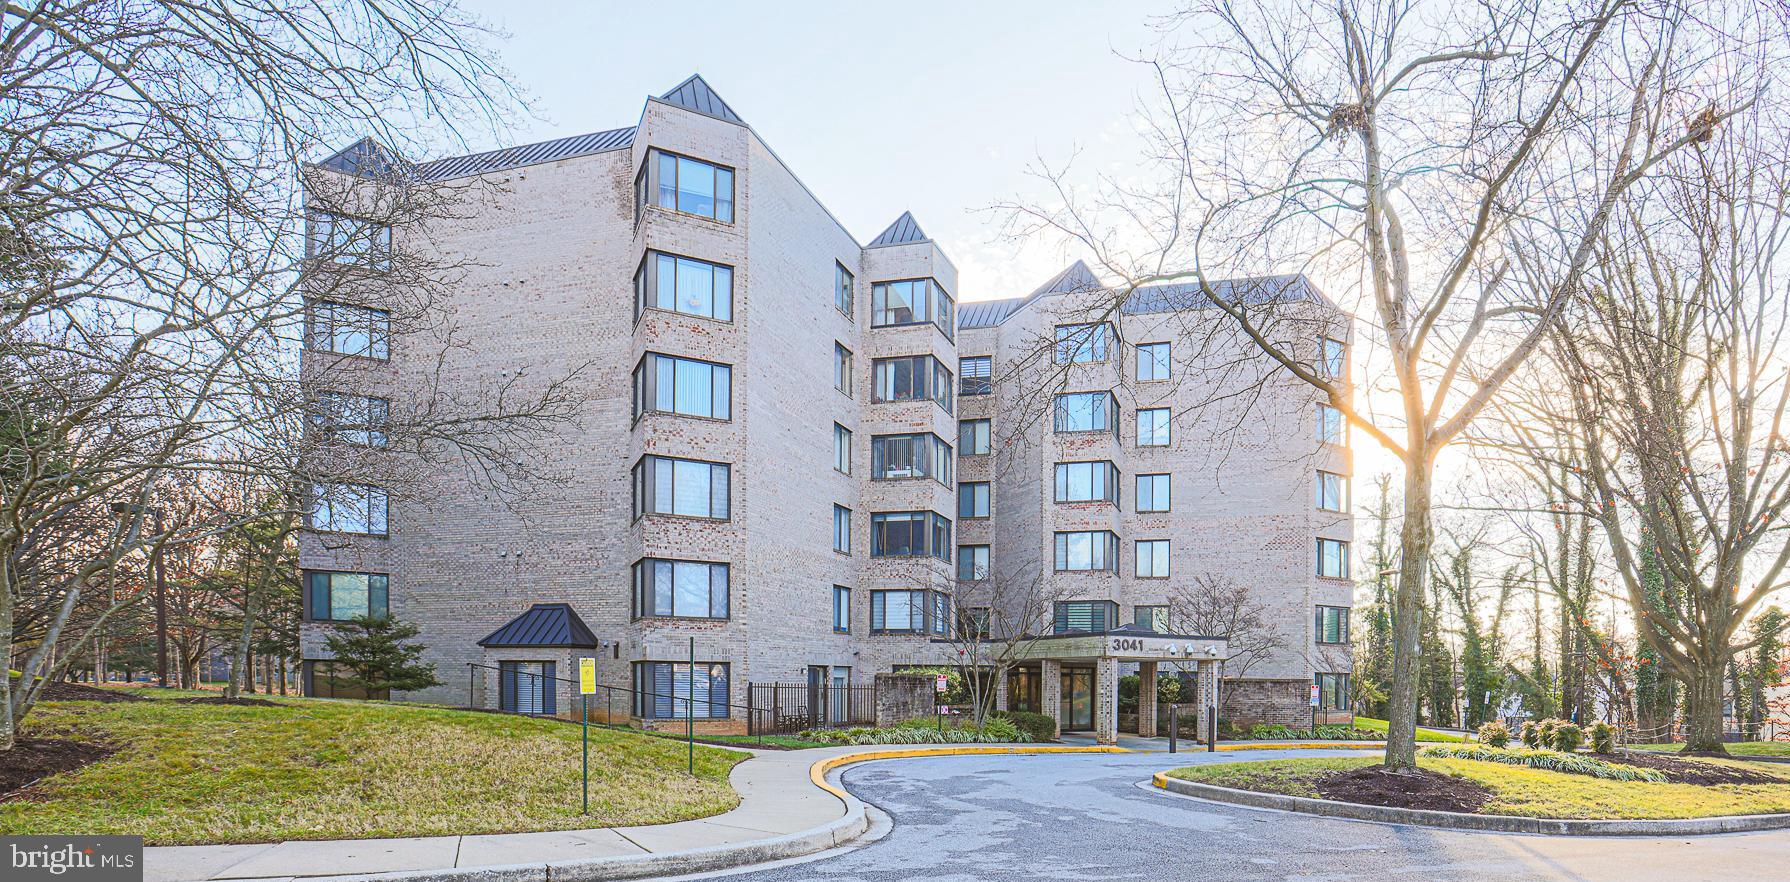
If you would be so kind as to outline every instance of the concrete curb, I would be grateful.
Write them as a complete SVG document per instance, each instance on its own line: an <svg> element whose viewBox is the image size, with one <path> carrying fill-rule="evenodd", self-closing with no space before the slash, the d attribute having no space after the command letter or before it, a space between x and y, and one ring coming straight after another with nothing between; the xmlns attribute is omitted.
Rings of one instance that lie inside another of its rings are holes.
<svg viewBox="0 0 1790 882"><path fill-rule="evenodd" d="M1155 787L1172 793L1229 804L1364 821L1445 828L1465 831L1584 836L1680 836L1790 829L1790 813L1680 819L1618 820L1573 819L1546 819L1384 807L1234 789L1187 781L1158 772L1151 780Z"/></svg>

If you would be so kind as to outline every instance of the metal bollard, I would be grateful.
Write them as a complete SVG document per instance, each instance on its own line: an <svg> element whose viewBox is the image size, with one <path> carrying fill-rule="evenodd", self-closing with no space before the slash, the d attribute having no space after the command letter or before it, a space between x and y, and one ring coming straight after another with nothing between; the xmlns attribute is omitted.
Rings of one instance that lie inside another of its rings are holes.
<svg viewBox="0 0 1790 882"><path fill-rule="evenodd" d="M1170 703L1168 707L1169 739L1169 753L1176 753L1178 749L1178 704Z"/></svg>

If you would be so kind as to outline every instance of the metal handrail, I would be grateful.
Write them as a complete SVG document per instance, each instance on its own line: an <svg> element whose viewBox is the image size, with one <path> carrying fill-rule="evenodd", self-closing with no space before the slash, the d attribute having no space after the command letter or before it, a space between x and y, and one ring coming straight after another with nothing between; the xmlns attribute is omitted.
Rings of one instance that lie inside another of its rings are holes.
<svg viewBox="0 0 1790 882"><path fill-rule="evenodd" d="M751 704L740 704L725 700L698 700L673 693L669 694L650 691L638 690L628 687L605 684L599 681L595 686L599 690L620 691L635 695L657 698L668 698L675 702L682 701L710 705L721 704L731 709L735 708L744 709L750 712L766 710L762 708L756 708ZM517 670L514 674L519 677L530 677L577 685L579 681L573 679ZM473 662L467 662L469 669L482 669L502 673L502 668ZM473 686L469 679L469 698L468 707L473 707L472 692ZM714 719L712 716L701 719ZM684 719L680 716L674 719Z"/></svg>

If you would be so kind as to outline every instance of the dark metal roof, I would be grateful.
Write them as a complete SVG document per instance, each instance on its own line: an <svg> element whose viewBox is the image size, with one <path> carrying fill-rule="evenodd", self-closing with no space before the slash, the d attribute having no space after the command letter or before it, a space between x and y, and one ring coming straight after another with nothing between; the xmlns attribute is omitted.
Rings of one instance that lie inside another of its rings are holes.
<svg viewBox="0 0 1790 882"><path fill-rule="evenodd" d="M343 174L374 177L385 175L402 165L401 160L370 137L364 137L318 163L320 167Z"/></svg>
<svg viewBox="0 0 1790 882"><path fill-rule="evenodd" d="M419 175L426 180L440 180L463 177L589 155L632 146L636 127L627 127L524 145L508 147L482 153L436 160L422 164L419 168Z"/></svg>
<svg viewBox="0 0 1790 882"><path fill-rule="evenodd" d="M724 100L719 97L699 74L693 75L669 91L660 96L661 100L723 120L743 125L743 121Z"/></svg>
<svg viewBox="0 0 1790 882"><path fill-rule="evenodd" d="M873 240L867 247L872 247L930 241L909 212L904 212L899 218Z"/></svg>
<svg viewBox="0 0 1790 882"><path fill-rule="evenodd" d="M1034 299L1051 294L1100 290L1102 285L1083 261L1078 260L1024 297L964 303L959 305L959 328L975 328L994 327Z"/></svg>
<svg viewBox="0 0 1790 882"><path fill-rule="evenodd" d="M544 603L533 605L526 611L479 641L478 645L489 648L512 647L544 648L548 647L593 648L599 645L595 636L567 603Z"/></svg>
<svg viewBox="0 0 1790 882"><path fill-rule="evenodd" d="M1039 297L1064 293L1100 290L1103 286L1083 262L1078 261L1026 296L959 303L958 327L962 330L997 326ZM1334 305L1302 274L1281 275L1216 281L1211 283L1213 292L1222 299L1256 305L1279 301L1286 302L1308 301ZM1211 304L1198 282L1144 286L1135 289L1120 308L1123 314L1153 314L1205 308Z"/></svg>

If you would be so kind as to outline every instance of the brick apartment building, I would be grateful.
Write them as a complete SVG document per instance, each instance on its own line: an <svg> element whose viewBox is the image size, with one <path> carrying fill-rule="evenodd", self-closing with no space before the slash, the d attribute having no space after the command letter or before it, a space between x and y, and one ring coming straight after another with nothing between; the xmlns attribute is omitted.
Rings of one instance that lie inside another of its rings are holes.
<svg viewBox="0 0 1790 882"><path fill-rule="evenodd" d="M1003 686L1003 700L1111 738L1118 675L1133 664L1151 680L1160 664L1212 671L1224 643L1178 634L1173 610L1200 579L1241 584L1267 609L1281 645L1224 685L1238 718L1305 723L1315 685L1327 715L1348 709L1349 455L1340 418L1294 378L1269 372L1238 396L1214 395L1213 369L1244 352L1214 327L1189 287L1137 289L1122 304L1079 262L1025 296L991 300L960 290L953 263L907 213L862 245L699 76L644 105L637 126L418 165L423 178L488 182L478 210L432 224L427 238L392 229L392 248L438 248L471 258L448 303L469 345L449 349L443 378L474 384L517 371L556 377L585 364L588 405L556 438L557 490L517 513L450 472L403 496L365 487L314 513L299 548L306 579L305 683L312 694L339 693L322 640L331 621L369 612L415 622L444 686L399 697L459 704L488 694L505 709L566 711L568 689L530 690L531 673L573 678L579 657L597 657L601 682L638 690L626 713L644 726L683 710L667 696L691 696L705 729L743 729L748 683L868 684L877 673L955 660L952 629L1014 606L1013 591L1029 592L1034 632L1063 635L1032 644L1029 663ZM378 401L434 367L442 342L390 334L377 306L312 303L305 362L355 360L355 387L330 391ZM1330 332L1297 343L1319 370L1345 375L1347 318L1300 276L1247 283L1303 308ZM379 147L364 140L319 164L349 176ZM1083 638L1118 632L1127 654Z"/></svg>

